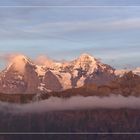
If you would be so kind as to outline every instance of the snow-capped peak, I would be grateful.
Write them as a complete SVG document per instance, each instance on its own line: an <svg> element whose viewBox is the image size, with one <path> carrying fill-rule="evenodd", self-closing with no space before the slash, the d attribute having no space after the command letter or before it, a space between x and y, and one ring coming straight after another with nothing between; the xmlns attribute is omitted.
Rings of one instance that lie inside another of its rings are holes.
<svg viewBox="0 0 140 140"><path fill-rule="evenodd" d="M83 53L83 55L82 53L78 59L79 61L86 62L93 61L93 62L97 60L92 56L86 53Z"/></svg>
<svg viewBox="0 0 140 140"><path fill-rule="evenodd" d="M25 68L25 65L28 64L32 64L32 63L26 56L22 55L15 55L10 58L10 63L8 67L7 68L8 71L11 67L12 68L17 71L21 73L23 73Z"/></svg>
<svg viewBox="0 0 140 140"><path fill-rule="evenodd" d="M30 61L26 56L22 55L17 55L13 57L12 60L13 63L23 62L24 63L29 63Z"/></svg>
<svg viewBox="0 0 140 140"><path fill-rule="evenodd" d="M97 60L93 57L91 55L87 54L83 53L85 54L80 55L80 57L73 61L72 64L74 65L74 69L81 69L81 68L85 71L87 71L91 73L96 69L97 69Z"/></svg>

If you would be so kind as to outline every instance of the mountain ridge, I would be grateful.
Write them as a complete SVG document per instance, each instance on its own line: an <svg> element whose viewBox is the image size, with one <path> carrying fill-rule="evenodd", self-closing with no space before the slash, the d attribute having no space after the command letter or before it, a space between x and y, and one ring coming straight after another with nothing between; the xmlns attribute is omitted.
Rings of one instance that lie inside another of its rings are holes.
<svg viewBox="0 0 140 140"><path fill-rule="evenodd" d="M0 92L11 93L21 93L25 94L29 93L33 94L34 93L41 93L62 91L68 89L81 87L87 84L91 84L104 85L113 80L118 76L122 76L125 72L123 70L123 74L117 73L116 70L109 65L103 63L94 57L88 54L84 53L85 54L82 54L77 58L71 61L67 62L58 62L49 60L49 62L44 65L40 65L31 60L27 57L23 55L17 55L13 57L9 66L0 73Z"/></svg>

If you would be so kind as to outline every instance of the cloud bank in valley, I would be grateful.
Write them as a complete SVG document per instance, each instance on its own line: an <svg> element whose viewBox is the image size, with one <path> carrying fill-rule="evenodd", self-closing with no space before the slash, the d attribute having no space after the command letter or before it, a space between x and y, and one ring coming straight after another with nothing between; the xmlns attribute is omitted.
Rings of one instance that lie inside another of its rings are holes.
<svg viewBox="0 0 140 140"><path fill-rule="evenodd" d="M72 97L68 99L64 99L60 98L52 97L46 100L19 105L20 104L12 104L8 103L0 102L0 111L5 111L13 113L38 113L50 111L58 111L73 110L92 109L101 109L99 108L106 109L118 109L122 108L135 109L140 109L140 97L134 97L132 96L128 97L124 97L120 95L118 96L111 95L113 96L107 97L96 97L98 96L90 97L81 97L83 96Z"/></svg>

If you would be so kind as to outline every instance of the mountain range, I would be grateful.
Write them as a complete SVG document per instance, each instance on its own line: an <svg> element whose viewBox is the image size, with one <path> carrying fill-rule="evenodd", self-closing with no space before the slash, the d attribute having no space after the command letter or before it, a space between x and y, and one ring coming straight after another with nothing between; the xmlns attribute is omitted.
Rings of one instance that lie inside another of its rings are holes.
<svg viewBox="0 0 140 140"><path fill-rule="evenodd" d="M12 60L8 67L2 71L0 73L0 93L15 94L21 93L24 94L44 93L53 92L57 92L62 91L73 88L78 88L88 84L105 85L111 81L112 81L118 77L120 77L124 75L127 71L128 70L116 70L110 66L99 61L99 60L88 54L83 54L79 56L79 57L72 61L67 62L63 62L49 61L48 59L48 63L44 65L38 65L25 56L23 55L16 55ZM140 73L140 68L138 68L132 72L139 75Z"/></svg>

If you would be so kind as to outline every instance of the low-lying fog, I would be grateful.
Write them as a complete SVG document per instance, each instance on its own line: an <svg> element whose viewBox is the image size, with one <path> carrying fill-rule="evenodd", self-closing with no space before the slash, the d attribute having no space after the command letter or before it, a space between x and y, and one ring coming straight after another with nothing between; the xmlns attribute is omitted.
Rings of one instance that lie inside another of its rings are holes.
<svg viewBox="0 0 140 140"><path fill-rule="evenodd" d="M26 104L16 104L10 103L0 102L0 111L4 111L16 113L27 113L31 112L36 113L47 111L58 111L69 110L88 109L93 109L97 108L114 109L124 108L139 109L140 107L140 97L133 97L135 96L126 97L120 96L122 95L116 96L113 95L109 97L96 97L98 96L86 97L78 96L65 99L53 97L50 98L42 101L34 102Z"/></svg>

